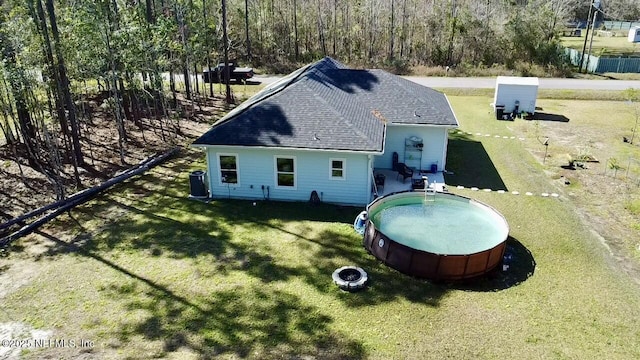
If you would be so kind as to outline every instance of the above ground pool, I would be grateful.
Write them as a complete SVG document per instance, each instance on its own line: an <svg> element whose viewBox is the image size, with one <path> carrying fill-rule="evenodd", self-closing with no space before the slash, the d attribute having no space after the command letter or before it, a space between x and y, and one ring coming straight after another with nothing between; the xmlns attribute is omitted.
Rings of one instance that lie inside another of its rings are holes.
<svg viewBox="0 0 640 360"><path fill-rule="evenodd" d="M397 193L377 199L367 207L367 219L364 235L364 245L367 250L390 267L412 276L436 280L451 280L471 278L482 275L494 269L502 260L509 231L508 224L502 215L488 205L465 197L447 193L425 193L421 191Z"/></svg>

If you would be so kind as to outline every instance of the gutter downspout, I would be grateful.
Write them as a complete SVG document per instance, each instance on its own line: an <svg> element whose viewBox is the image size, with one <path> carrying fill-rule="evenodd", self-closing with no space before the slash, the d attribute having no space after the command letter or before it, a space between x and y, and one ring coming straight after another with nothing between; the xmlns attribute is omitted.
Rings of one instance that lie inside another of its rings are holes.
<svg viewBox="0 0 640 360"><path fill-rule="evenodd" d="M452 114L453 114L456 124L457 125L447 128L445 128L444 135L444 150L442 156L442 170L444 174L444 172L446 168L446 158L448 150L448 139L449 129L455 129L460 127L460 123L447 96L444 93L445 99L446 99ZM494 107L497 100L496 99L495 94L494 97Z"/></svg>
<svg viewBox="0 0 640 360"><path fill-rule="evenodd" d="M443 142L444 146L443 145L444 150L442 156L442 160L441 162L442 166L441 171L444 173L446 166L446 160L448 149L448 136L449 130L450 129L446 128L443 133L444 133L444 138Z"/></svg>
<svg viewBox="0 0 640 360"><path fill-rule="evenodd" d="M208 187L209 198L213 198L212 190L213 192L213 184L212 182L213 174L211 170L212 167L210 154L209 147L205 147L204 150L205 150L207 166L207 171L206 175Z"/></svg>
<svg viewBox="0 0 640 360"><path fill-rule="evenodd" d="M372 173L373 175L373 157L372 155L368 155L368 163L367 180L367 184L366 191L368 191L367 202L368 205L372 200L373 198L373 194L371 191L373 178Z"/></svg>

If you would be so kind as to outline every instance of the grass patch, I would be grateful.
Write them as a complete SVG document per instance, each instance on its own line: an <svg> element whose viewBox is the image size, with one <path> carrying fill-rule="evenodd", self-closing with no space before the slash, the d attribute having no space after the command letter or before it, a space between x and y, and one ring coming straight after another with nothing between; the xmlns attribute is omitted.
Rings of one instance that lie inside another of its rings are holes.
<svg viewBox="0 0 640 360"><path fill-rule="evenodd" d="M559 100L589 100L612 101L623 101L627 100L627 96L624 91L608 90L581 90L559 89L539 89L538 96L539 99Z"/></svg>
<svg viewBox="0 0 640 360"><path fill-rule="evenodd" d="M564 194L575 203L580 214L615 249L620 251L620 259L626 259L636 266L640 255L636 240L639 236L637 225L637 215L624 206L631 200L640 198L640 147L626 143L622 139L631 137L635 119L633 107L622 101L538 99L539 112L549 114L548 119L562 119L562 121L536 120L496 121L490 107L491 97L450 97L459 119L473 119L461 124L470 141L481 141L487 154L497 153L490 155L491 165L497 169L502 181L512 191L542 193L559 192ZM513 188L507 176L509 167L518 168L524 174L546 173L545 185L525 190L521 187ZM518 159L506 160L506 166L500 166L497 159L523 148L537 160L526 168ZM467 158L462 171L467 174L479 171L473 165L475 160ZM581 166L567 167L569 159L588 157L591 161L576 161ZM516 142L494 139L493 135L506 136L515 136ZM469 183L475 182L490 178L487 174L470 178ZM611 159L615 159L621 168L616 171L609 166ZM550 143L546 149L542 142L548 138ZM455 160L454 152L450 152L450 157ZM491 134L490 138L484 138L484 134ZM479 155L477 159L484 159L485 155ZM469 137L466 132L474 134Z"/></svg>
<svg viewBox="0 0 640 360"><path fill-rule="evenodd" d="M593 36L592 54L596 56L637 56L640 52L640 44L627 42L627 32L613 32L616 36ZM561 40L562 44L566 47L582 51L584 43L584 36L579 37L562 37ZM587 44L587 52L588 48L589 44Z"/></svg>
<svg viewBox="0 0 640 360"><path fill-rule="evenodd" d="M625 101L629 98L625 91L611 90L582 90L560 89L539 89L537 98L540 99L567 100L590 100L613 101ZM468 96L491 97L491 103L496 89L485 88L487 89L469 88L440 88L436 89L448 95L447 96Z"/></svg>
<svg viewBox="0 0 640 360"><path fill-rule="evenodd" d="M633 200L626 203L625 208L633 215L640 215L640 199L638 200Z"/></svg>

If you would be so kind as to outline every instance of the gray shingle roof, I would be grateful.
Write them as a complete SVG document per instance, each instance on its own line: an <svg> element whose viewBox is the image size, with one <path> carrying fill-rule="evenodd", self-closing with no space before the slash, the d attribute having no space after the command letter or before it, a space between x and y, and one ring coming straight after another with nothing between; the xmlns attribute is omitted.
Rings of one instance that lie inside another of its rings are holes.
<svg viewBox="0 0 640 360"><path fill-rule="evenodd" d="M381 70L352 70L328 57L296 71L275 84L270 85L222 118L208 131L195 141L193 145L223 145L276 147L381 152L382 148L387 124L416 124L442 126L458 126L457 121L444 94Z"/></svg>

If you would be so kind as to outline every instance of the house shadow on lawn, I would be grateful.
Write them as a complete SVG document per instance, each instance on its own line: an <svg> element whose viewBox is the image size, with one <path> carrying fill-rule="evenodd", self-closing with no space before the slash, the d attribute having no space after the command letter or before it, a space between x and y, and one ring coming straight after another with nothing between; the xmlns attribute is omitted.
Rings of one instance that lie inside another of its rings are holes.
<svg viewBox="0 0 640 360"><path fill-rule="evenodd" d="M37 233L54 243L58 249L95 260L100 271L101 282L108 278L109 285L98 288L98 294L107 299L117 299L117 303L128 311L146 315L116 320L115 328L103 333L107 345L115 349L133 346L142 339L162 343L162 349L143 349L153 352L154 356L165 357L170 353L186 350L196 353L201 358L220 356L267 359L307 357L334 359L366 359L366 352L362 342L329 327L334 320L320 308L309 304L299 296L279 288L253 282L230 284L220 284L214 288L199 288L194 291L184 291L184 283L167 282L140 266L121 261L119 256L114 258L109 252L93 249L91 242L83 245L65 242L46 232ZM219 248L199 248L199 251L218 253L225 249L239 252L238 256L227 259L221 257L221 264L207 272L196 270L196 278L225 275L232 271L245 271L254 276L263 276L266 282L285 280L298 274L297 269L278 266L270 257L227 243ZM176 243L163 243L174 252L187 251ZM112 270L125 276L125 281L119 276L111 278ZM144 250L140 248L142 261L147 263ZM196 244L187 242L186 247ZM171 258L168 252L162 255ZM153 220L155 226L162 225Z"/></svg>
<svg viewBox="0 0 640 360"><path fill-rule="evenodd" d="M447 156L447 170L454 174L445 174L445 181L447 185L452 186L479 187L480 189L487 188L494 190L508 190L492 161L481 142L471 140L466 134L458 132L449 136Z"/></svg>

